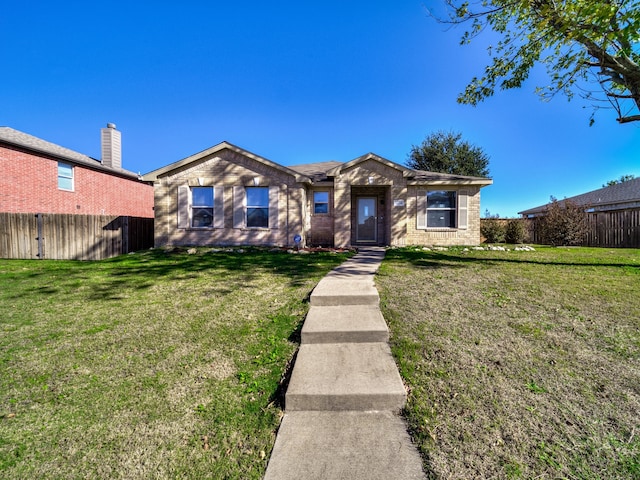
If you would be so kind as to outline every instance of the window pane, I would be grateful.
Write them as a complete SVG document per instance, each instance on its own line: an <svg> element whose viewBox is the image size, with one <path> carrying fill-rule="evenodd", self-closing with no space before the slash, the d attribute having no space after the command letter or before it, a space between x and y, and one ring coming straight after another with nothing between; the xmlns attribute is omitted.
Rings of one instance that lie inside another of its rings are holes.
<svg viewBox="0 0 640 480"><path fill-rule="evenodd" d="M269 208L257 208L247 207L247 227L268 228L269 212Z"/></svg>
<svg viewBox="0 0 640 480"><path fill-rule="evenodd" d="M73 190L73 166L69 164L58 162L58 188L66 190Z"/></svg>
<svg viewBox="0 0 640 480"><path fill-rule="evenodd" d="M314 214L327 214L329 210L329 196L328 192L322 191L324 192L314 192Z"/></svg>
<svg viewBox="0 0 640 480"><path fill-rule="evenodd" d="M71 165L59 162L58 165L58 175L63 177L72 178L73 174L73 168Z"/></svg>
<svg viewBox="0 0 640 480"><path fill-rule="evenodd" d="M455 228L455 210L427 210L427 227L442 228Z"/></svg>
<svg viewBox="0 0 640 480"><path fill-rule="evenodd" d="M328 203L316 203L314 206L314 213L317 214L327 214L328 212Z"/></svg>
<svg viewBox="0 0 640 480"><path fill-rule="evenodd" d="M213 207L213 187L192 187L192 206L206 206Z"/></svg>
<svg viewBox="0 0 640 480"><path fill-rule="evenodd" d="M246 187L246 203L247 207L264 207L268 208L269 204L269 191L268 187Z"/></svg>
<svg viewBox="0 0 640 480"><path fill-rule="evenodd" d="M58 177L58 186L60 189L69 190L73 190L73 182L72 178Z"/></svg>
<svg viewBox="0 0 640 480"><path fill-rule="evenodd" d="M194 227L211 227L213 224L213 208L193 208L192 225Z"/></svg>
<svg viewBox="0 0 640 480"><path fill-rule="evenodd" d="M427 194L427 208L455 208L455 201L456 191L428 191Z"/></svg>
<svg viewBox="0 0 640 480"><path fill-rule="evenodd" d="M329 198L328 196L328 192L327 192L321 191L323 192L314 192L314 203L328 203Z"/></svg>

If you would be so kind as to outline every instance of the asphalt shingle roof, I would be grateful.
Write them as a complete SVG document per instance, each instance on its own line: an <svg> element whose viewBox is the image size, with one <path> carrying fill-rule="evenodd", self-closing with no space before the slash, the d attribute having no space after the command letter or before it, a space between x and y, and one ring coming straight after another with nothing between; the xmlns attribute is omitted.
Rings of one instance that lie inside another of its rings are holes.
<svg viewBox="0 0 640 480"><path fill-rule="evenodd" d="M327 172L336 167L343 164L343 162L335 161L329 161L325 162L322 162L307 164L293 166L287 167L292 170L309 177L315 182L327 180Z"/></svg>
<svg viewBox="0 0 640 480"><path fill-rule="evenodd" d="M561 200L559 202L569 201L577 205L589 208L606 209L602 207L622 208L626 204L640 203L640 177L627 181ZM542 213L549 203L520 212L521 215L529 215L538 213Z"/></svg>
<svg viewBox="0 0 640 480"><path fill-rule="evenodd" d="M137 178L138 174L122 169L116 169L105 166L98 160L83 154L33 136L9 127L0 127L0 142L9 144L27 149L36 152L52 156L103 171L124 176Z"/></svg>

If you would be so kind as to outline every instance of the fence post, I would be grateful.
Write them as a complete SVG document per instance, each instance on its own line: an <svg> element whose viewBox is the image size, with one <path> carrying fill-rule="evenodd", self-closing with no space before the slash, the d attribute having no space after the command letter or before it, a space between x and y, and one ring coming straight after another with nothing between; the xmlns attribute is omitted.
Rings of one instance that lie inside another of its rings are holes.
<svg viewBox="0 0 640 480"><path fill-rule="evenodd" d="M129 253L129 216L122 216L122 251L121 253L125 254Z"/></svg>
<svg viewBox="0 0 640 480"><path fill-rule="evenodd" d="M40 259L44 259L45 253L44 249L43 226L43 218L41 213L36 213L37 223L37 234L38 250L37 257Z"/></svg>

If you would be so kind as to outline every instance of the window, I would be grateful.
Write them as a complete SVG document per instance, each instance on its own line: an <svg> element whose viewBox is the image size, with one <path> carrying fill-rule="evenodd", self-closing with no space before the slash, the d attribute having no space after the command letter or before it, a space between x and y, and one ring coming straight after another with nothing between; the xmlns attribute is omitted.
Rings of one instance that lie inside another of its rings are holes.
<svg viewBox="0 0 640 480"><path fill-rule="evenodd" d="M246 187L246 226L256 228L269 228L269 187Z"/></svg>
<svg viewBox="0 0 640 480"><path fill-rule="evenodd" d="M191 190L192 199L191 206L192 210L191 221L191 226L197 228L209 228L213 227L214 209L214 191L213 187L192 187Z"/></svg>
<svg viewBox="0 0 640 480"><path fill-rule="evenodd" d="M456 191L427 191L426 220L426 224L427 228L456 228Z"/></svg>
<svg viewBox="0 0 640 480"><path fill-rule="evenodd" d="M202 187L198 186L180 185L177 189L177 227L180 229L199 228L206 229L213 229L224 228L224 186L220 185Z"/></svg>
<svg viewBox="0 0 640 480"><path fill-rule="evenodd" d="M314 214L329 214L329 193L325 191L315 191L314 194L314 205L313 210Z"/></svg>
<svg viewBox="0 0 640 480"><path fill-rule="evenodd" d="M58 162L58 188L64 190L73 191L74 187L74 173L73 166L62 162Z"/></svg>

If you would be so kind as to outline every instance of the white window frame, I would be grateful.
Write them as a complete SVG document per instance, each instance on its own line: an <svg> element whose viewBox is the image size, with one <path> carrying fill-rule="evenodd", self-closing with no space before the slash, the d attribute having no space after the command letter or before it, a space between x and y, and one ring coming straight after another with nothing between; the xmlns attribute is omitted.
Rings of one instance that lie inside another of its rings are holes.
<svg viewBox="0 0 640 480"><path fill-rule="evenodd" d="M426 190L426 204L425 213L426 217L425 221L427 229L452 229L457 228L458 222L457 216L458 192L454 190L445 190L440 189L436 190ZM453 196L453 205L445 207L437 206L433 207L429 207L429 198L430 194L438 194L440 193L445 193L448 197ZM438 213L444 214L448 218L444 221L448 223L452 217L452 223L445 225L429 225L429 213L439 214Z"/></svg>
<svg viewBox="0 0 640 480"><path fill-rule="evenodd" d="M329 190L319 190L317 191L313 191L313 215L326 215L330 213L330 205ZM326 201L316 201L316 194L326 194ZM316 205L326 205L326 211L322 212L316 212Z"/></svg>
<svg viewBox="0 0 640 480"><path fill-rule="evenodd" d="M468 228L468 200L469 192L466 190L460 190L452 189L446 190L442 188L433 188L417 191L416 204L416 209L417 229L426 230L464 230ZM455 207L441 207L443 208L434 207L428 208L428 194L434 192L442 192L455 192ZM447 212L450 216L450 212L454 212L454 226L432 226L428 225L428 212L440 211Z"/></svg>
<svg viewBox="0 0 640 480"><path fill-rule="evenodd" d="M190 195L191 199L190 204L190 224L191 228L206 229L210 229L214 227L215 219L215 188L212 186L194 186L190 188ZM194 189L207 189L211 191L211 203L199 205L194 200ZM195 225L196 217L196 211L204 209L211 211L211 223L204 225Z"/></svg>
<svg viewBox="0 0 640 480"><path fill-rule="evenodd" d="M75 185L75 179L74 181L75 173L75 169L74 165L64 162L58 161L57 166L57 173L58 189L66 191L74 191ZM67 187L62 186L61 181L64 180L70 180L71 186L70 188L65 188ZM61 172L61 168L65 168L63 167L68 167L70 171L70 175L66 175Z"/></svg>
<svg viewBox="0 0 640 480"><path fill-rule="evenodd" d="M266 229L270 228L270 192L269 187L259 186L254 186L252 187L245 187L245 197L246 201L245 212L245 225L249 228L259 228L257 229L266 228ZM249 225L250 215L250 210L255 210L266 210L266 225ZM257 191L259 190L266 192L266 204L249 204L249 191Z"/></svg>
<svg viewBox="0 0 640 480"><path fill-rule="evenodd" d="M272 230L280 228L280 213L279 209L280 193L281 187L279 185L261 186L268 189L268 227L251 227L247 226L247 196L246 194L247 188L254 188L247 186L242 186L238 185L233 187L233 228L237 229L260 230Z"/></svg>
<svg viewBox="0 0 640 480"><path fill-rule="evenodd" d="M177 229L186 229L203 230L224 228L224 187L220 185L200 185L196 186L180 185L177 189ZM198 188L203 187L213 188L213 217L211 226L193 227L193 201L192 188Z"/></svg>

